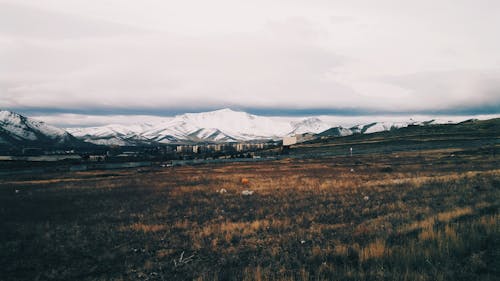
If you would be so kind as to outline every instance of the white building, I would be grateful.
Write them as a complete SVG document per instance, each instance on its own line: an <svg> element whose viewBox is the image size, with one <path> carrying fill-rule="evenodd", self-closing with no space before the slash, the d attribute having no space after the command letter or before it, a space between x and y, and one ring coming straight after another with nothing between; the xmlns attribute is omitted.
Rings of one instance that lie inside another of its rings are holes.
<svg viewBox="0 0 500 281"><path fill-rule="evenodd" d="M195 153L199 153L200 151L200 146L197 145L193 145L192 148L192 152Z"/></svg>
<svg viewBox="0 0 500 281"><path fill-rule="evenodd" d="M287 136L289 137L284 137L283 140L283 146L289 146L297 143L297 137L295 136Z"/></svg>
<svg viewBox="0 0 500 281"><path fill-rule="evenodd" d="M89 161L95 161L97 162L104 161L106 157L103 155L89 155Z"/></svg>

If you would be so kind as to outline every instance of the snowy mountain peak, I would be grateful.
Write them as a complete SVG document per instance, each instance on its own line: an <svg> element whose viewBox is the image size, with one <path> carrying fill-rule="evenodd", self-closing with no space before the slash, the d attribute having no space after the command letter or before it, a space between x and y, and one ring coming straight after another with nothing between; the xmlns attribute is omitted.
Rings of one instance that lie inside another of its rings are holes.
<svg viewBox="0 0 500 281"><path fill-rule="evenodd" d="M36 133L44 135L51 138L65 137L68 133L62 129L51 126L44 123L44 122L25 117L17 113L9 111L2 110L0 113L0 127L12 133L12 134L22 138L26 138L34 140L37 138Z"/></svg>
<svg viewBox="0 0 500 281"><path fill-rule="evenodd" d="M75 139L67 131L48 125L41 121L26 117L14 112L4 110L0 110L0 144L15 146L22 146L26 144L64 144Z"/></svg>
<svg viewBox="0 0 500 281"><path fill-rule="evenodd" d="M247 114L246 112L238 111L228 108L224 108L220 109L207 112L204 113L213 114L228 114L237 113L241 114L242 113Z"/></svg>
<svg viewBox="0 0 500 281"><path fill-rule="evenodd" d="M175 116L174 119L192 122L194 122L201 126L205 128L209 128L220 124L226 122L231 122L230 120L238 121L242 121L246 119L254 120L257 116L249 114L245 112L239 111L235 111L228 108L222 109L213 111L197 113L187 113L179 116Z"/></svg>
<svg viewBox="0 0 500 281"><path fill-rule="evenodd" d="M155 125L152 129L141 134L145 138L161 142L170 141L174 138L180 140L197 140L200 132L208 132L211 130L218 130L220 137L214 138L211 133L207 135L207 141L231 141L242 140L267 139L286 134L291 130L289 122L280 122L267 117L258 116L226 108L220 110L198 113L188 113L176 116L172 119Z"/></svg>
<svg viewBox="0 0 500 281"><path fill-rule="evenodd" d="M328 124L324 122L319 118L315 117L310 117L298 122L293 122L294 130L289 134L294 134L315 133L319 133L324 131L327 130L332 127L331 124Z"/></svg>

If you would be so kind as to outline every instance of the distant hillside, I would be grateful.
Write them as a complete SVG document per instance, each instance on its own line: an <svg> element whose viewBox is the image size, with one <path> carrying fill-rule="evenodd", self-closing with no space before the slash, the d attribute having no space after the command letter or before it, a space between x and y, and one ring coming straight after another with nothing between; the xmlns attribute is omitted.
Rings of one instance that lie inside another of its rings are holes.
<svg viewBox="0 0 500 281"><path fill-rule="evenodd" d="M338 136L338 129L330 129L330 135L314 140L305 143L294 145L290 151L291 155L310 155L323 156L348 155L352 146L354 154L377 153L381 153L427 149L437 149L458 148L469 149L486 148L496 153L500 146L500 118L486 120L469 120L456 124L432 124L423 126L419 125L412 125L397 129L369 134L354 134L346 136Z"/></svg>
<svg viewBox="0 0 500 281"><path fill-rule="evenodd" d="M456 135L500 135L500 118L494 118L496 119L482 120L477 120L473 119L454 124L426 124L422 125L416 124L410 124L406 126L398 128L394 128L369 134L359 134L345 137L341 140L358 139L374 139L382 137L387 138L415 136L424 136L431 137L429 136ZM318 134L328 136L325 132ZM331 137L329 141L334 141Z"/></svg>

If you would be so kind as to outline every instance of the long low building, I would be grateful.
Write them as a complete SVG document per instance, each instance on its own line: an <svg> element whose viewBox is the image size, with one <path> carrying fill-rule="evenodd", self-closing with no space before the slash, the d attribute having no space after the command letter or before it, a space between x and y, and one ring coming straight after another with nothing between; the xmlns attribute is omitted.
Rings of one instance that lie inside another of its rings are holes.
<svg viewBox="0 0 500 281"><path fill-rule="evenodd" d="M289 146L297 143L297 137L295 136L288 136L283 138L283 146Z"/></svg>
<svg viewBox="0 0 500 281"><path fill-rule="evenodd" d="M303 142L315 139L315 135L310 133L305 133L303 134L296 134L292 136L288 136L283 138L283 146L288 146Z"/></svg>

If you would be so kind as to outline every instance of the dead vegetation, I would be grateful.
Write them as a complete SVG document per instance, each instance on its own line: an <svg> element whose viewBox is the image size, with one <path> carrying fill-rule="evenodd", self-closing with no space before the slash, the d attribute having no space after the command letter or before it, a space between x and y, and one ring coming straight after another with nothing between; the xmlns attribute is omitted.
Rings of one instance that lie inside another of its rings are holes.
<svg viewBox="0 0 500 281"><path fill-rule="evenodd" d="M0 182L0 280L375 280L499 280L500 225L499 220L500 171L495 158L470 159L465 156L454 157L453 161L444 160L450 151L428 152L419 151L401 156L392 154L307 160L287 159L282 161L152 169L149 173L138 173L133 170L117 171L113 177L98 177L99 172L81 172L62 175L43 175L43 179L23 178L6 178ZM241 192L248 189L255 192L250 196L243 196Z"/></svg>

